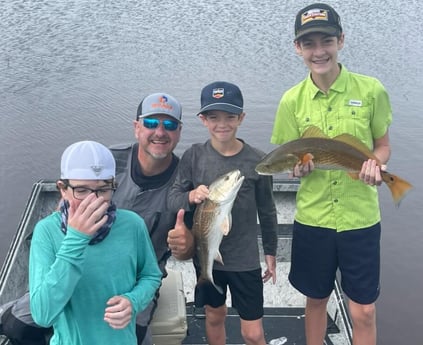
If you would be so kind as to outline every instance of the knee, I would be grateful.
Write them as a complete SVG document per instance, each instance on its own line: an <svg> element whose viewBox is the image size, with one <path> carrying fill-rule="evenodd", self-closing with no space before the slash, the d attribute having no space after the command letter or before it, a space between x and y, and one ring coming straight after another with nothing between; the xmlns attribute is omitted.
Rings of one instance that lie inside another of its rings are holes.
<svg viewBox="0 0 423 345"><path fill-rule="evenodd" d="M250 320L252 321L241 319L241 334L243 338L247 344L263 344L265 343L263 326L262 325L262 319L254 320Z"/></svg>
<svg viewBox="0 0 423 345"><path fill-rule="evenodd" d="M212 326L216 326L221 324L225 322L225 319L227 314L227 310L226 306L223 306L216 308L211 307L207 305L205 308L206 316L207 323Z"/></svg>
<svg viewBox="0 0 423 345"><path fill-rule="evenodd" d="M354 306L350 306L351 317L353 322L353 325L357 327L358 326L363 326L367 327L372 326L376 323L376 311L375 304L360 305L354 303Z"/></svg>
<svg viewBox="0 0 423 345"><path fill-rule="evenodd" d="M264 339L264 333L262 328L260 327L249 327L245 328L241 328L241 334L244 340L247 344L261 344L262 339Z"/></svg>
<svg viewBox="0 0 423 345"><path fill-rule="evenodd" d="M321 299L318 299L307 297L306 302L306 308L309 310L326 310L327 302L328 304L329 297Z"/></svg>

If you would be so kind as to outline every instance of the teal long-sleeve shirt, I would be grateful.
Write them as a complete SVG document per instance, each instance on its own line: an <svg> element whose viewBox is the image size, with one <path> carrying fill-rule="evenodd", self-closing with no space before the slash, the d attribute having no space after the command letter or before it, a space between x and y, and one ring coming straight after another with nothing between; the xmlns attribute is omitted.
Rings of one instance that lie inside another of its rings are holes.
<svg viewBox="0 0 423 345"><path fill-rule="evenodd" d="M50 344L68 344L77 345L108 344L133 345L137 343L135 332L135 314L145 308L152 299L161 282L162 273L158 267L156 257L144 222L135 212L118 209L115 221L108 236L100 243L93 245L88 245L91 237L68 226L67 235L60 230L61 217L59 212L55 212L38 222L34 230L30 251L29 276L31 313L36 323L43 327L54 326L54 334ZM126 297L132 302L133 316L130 324L123 329L117 330L112 328L103 320L107 301L112 297L119 295Z"/></svg>

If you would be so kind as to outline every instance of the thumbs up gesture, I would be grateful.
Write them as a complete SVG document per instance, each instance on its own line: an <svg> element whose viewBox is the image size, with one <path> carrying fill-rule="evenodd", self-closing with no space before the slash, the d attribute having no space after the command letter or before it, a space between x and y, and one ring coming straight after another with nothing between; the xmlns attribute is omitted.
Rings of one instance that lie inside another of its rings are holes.
<svg viewBox="0 0 423 345"><path fill-rule="evenodd" d="M194 239L192 234L190 230L186 226L184 222L184 215L185 211L181 208L178 212L174 229L169 230L167 239L168 245L171 250L174 257L179 260L186 260L192 258L194 251Z"/></svg>

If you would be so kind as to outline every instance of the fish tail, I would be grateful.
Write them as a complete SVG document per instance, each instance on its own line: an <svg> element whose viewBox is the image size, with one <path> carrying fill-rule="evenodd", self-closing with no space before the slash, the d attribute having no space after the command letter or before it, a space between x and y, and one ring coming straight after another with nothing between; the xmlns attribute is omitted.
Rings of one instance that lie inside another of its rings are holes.
<svg viewBox="0 0 423 345"><path fill-rule="evenodd" d="M223 294L223 290L220 286L216 285L213 281L207 280L209 279L200 278L196 285L196 289L199 289L207 291L209 289L215 289L221 294Z"/></svg>
<svg viewBox="0 0 423 345"><path fill-rule="evenodd" d="M221 294L223 295L223 289L219 286L213 283L214 288Z"/></svg>
<svg viewBox="0 0 423 345"><path fill-rule="evenodd" d="M382 172L382 178L383 180L387 185L391 192L394 202L397 207L405 196L413 187L410 183L403 179L395 175L391 174L387 172Z"/></svg>
<svg viewBox="0 0 423 345"><path fill-rule="evenodd" d="M194 298L195 306L197 307L201 307L205 305L210 303L210 295L217 290L219 293L223 295L223 289L212 281L208 279L204 278L199 278L199 279L195 287L195 294Z"/></svg>

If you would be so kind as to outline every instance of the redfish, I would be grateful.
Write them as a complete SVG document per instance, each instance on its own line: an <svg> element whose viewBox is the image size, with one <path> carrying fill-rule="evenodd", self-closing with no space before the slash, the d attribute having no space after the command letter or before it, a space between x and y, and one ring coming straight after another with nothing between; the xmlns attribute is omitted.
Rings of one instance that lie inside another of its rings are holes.
<svg viewBox="0 0 423 345"><path fill-rule="evenodd" d="M197 289L203 285L211 282L216 289L221 293L223 293L222 289L214 283L212 273L214 259L224 265L219 249L223 236L228 234L232 225L231 212L235 199L244 179L239 170L234 170L216 179L209 187L209 193L208 198L198 205L194 213L193 224L193 230L196 246L196 254L199 259L201 269L201 273L196 288Z"/></svg>
<svg viewBox="0 0 423 345"><path fill-rule="evenodd" d="M315 169L330 170L345 170L352 178L357 179L362 166L363 162L369 159L376 160L378 167L382 164L369 148L357 138L349 134L342 134L331 139L321 131L318 127L310 126L305 131L303 135L300 139L293 140L279 146L264 157L258 164L255 169L259 174L268 175L291 171L297 163L305 164L312 159ZM403 179L386 171L381 171L381 177L390 190L395 204L398 205L408 191L412 189L412 185Z"/></svg>

